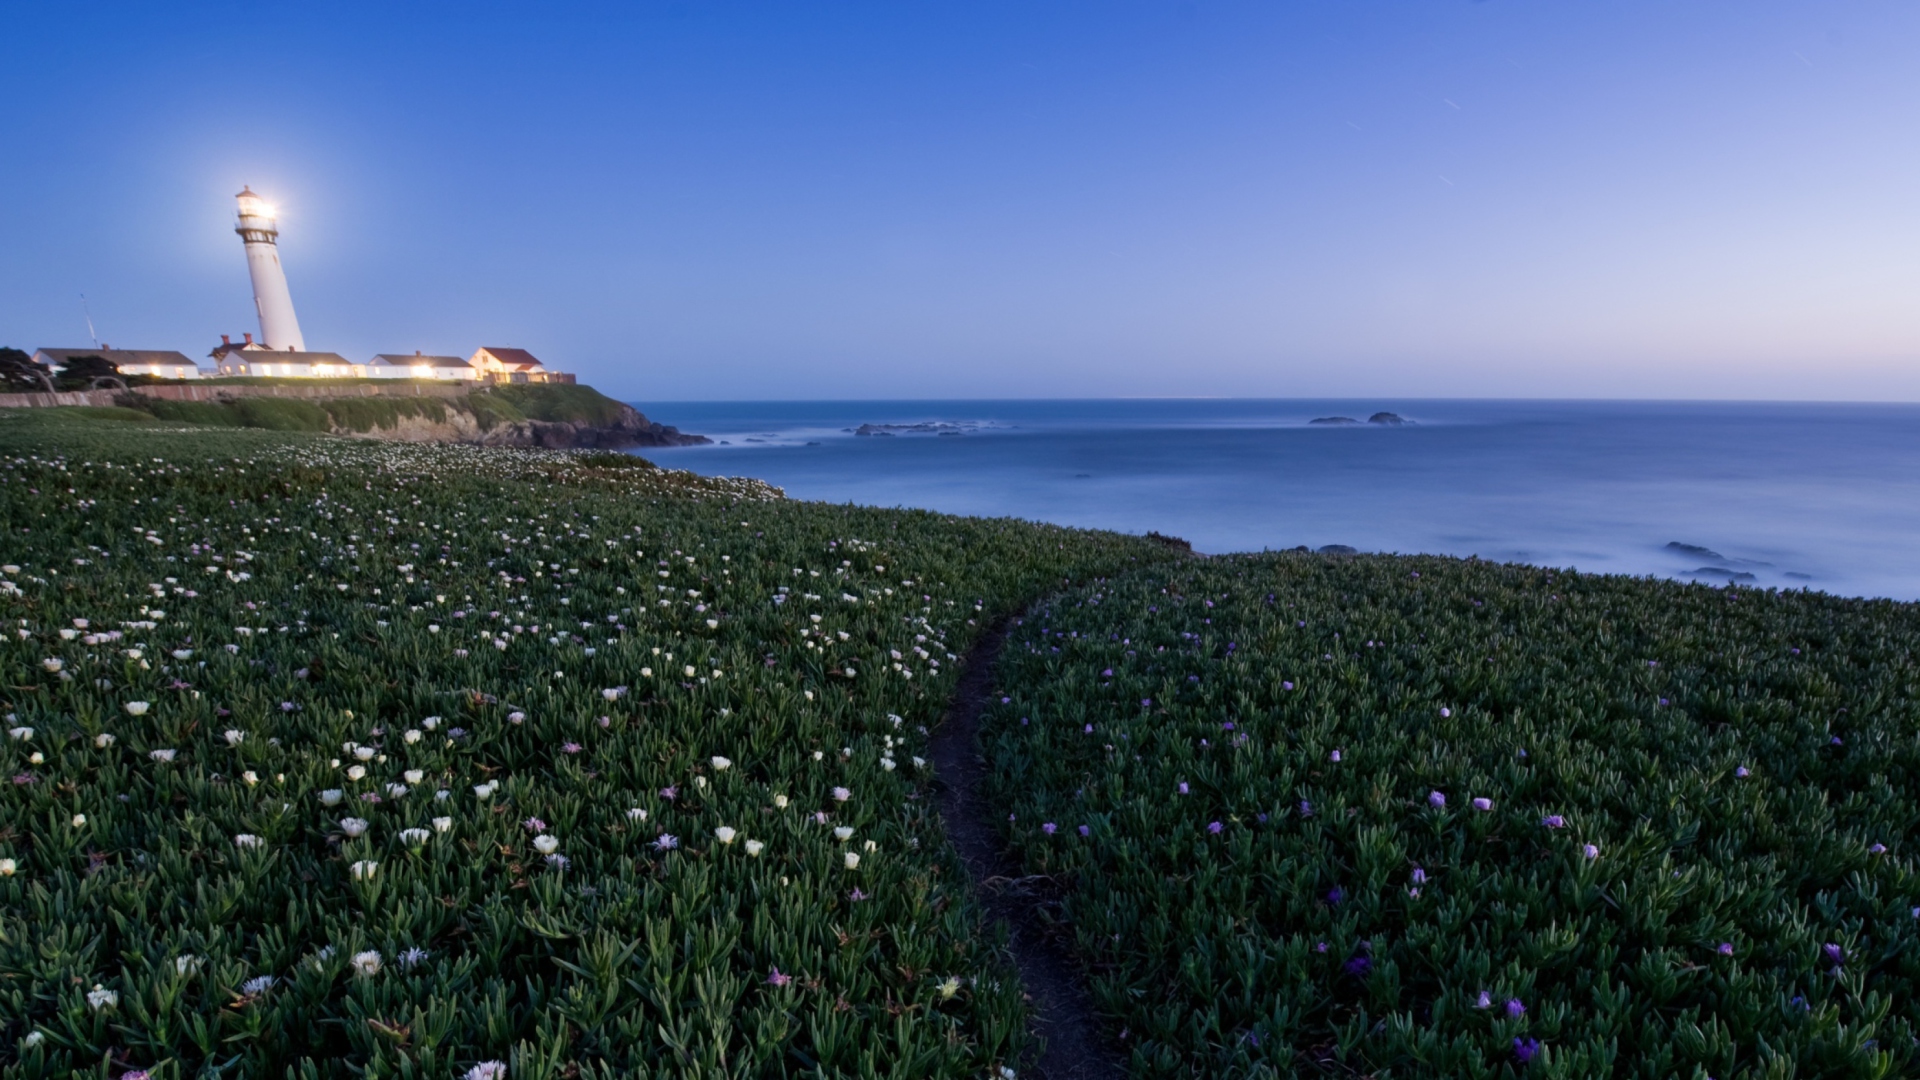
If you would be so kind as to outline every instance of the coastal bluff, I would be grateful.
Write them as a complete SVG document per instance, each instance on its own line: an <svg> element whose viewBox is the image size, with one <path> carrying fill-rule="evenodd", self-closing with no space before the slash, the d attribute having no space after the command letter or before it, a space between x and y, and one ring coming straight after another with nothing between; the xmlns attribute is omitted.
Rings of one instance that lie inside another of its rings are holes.
<svg viewBox="0 0 1920 1080"><path fill-rule="evenodd" d="M634 407L611 399L588 386L563 384L518 385L477 388L447 383L416 381L234 379L186 384L154 383L117 390L0 394L0 408L84 407L115 410L131 420L144 418L200 426L302 431L385 441L458 443L487 446L604 449L701 445L712 441L651 420Z"/></svg>

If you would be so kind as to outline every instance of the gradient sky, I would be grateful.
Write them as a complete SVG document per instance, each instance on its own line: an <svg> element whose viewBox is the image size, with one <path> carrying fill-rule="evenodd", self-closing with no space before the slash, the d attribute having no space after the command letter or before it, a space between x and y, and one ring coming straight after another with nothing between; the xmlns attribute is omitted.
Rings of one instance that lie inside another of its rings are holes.
<svg viewBox="0 0 1920 1080"><path fill-rule="evenodd" d="M1218 395L1550 396L1920 400L1920 4L1897 2L1158 2L877 2L61 4L23 0L1 6L0 345L85 345L82 292L107 343L205 353L222 334L256 330L231 195L248 183L283 207L281 249L308 346L349 355L517 344L625 399Z"/></svg>

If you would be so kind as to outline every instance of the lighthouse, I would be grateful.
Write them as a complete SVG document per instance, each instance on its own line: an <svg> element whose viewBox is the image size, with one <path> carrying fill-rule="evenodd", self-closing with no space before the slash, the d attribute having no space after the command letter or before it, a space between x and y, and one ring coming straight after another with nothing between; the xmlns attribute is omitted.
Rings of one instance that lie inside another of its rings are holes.
<svg viewBox="0 0 1920 1080"><path fill-rule="evenodd" d="M297 321L283 269L277 254L277 228L274 208L246 186L237 196L239 221L236 231L243 239L259 321L262 341L269 350L305 352L304 341Z"/></svg>

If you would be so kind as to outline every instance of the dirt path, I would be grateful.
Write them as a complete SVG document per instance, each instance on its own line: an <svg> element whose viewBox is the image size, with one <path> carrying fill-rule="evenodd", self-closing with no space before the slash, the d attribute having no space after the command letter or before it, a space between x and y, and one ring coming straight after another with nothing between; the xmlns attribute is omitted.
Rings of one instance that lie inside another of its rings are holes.
<svg viewBox="0 0 1920 1080"><path fill-rule="evenodd" d="M1124 1077L1126 1072L1093 1008L1077 967L1065 948L1049 936L1039 910L1051 901L1044 881L1037 887L1019 877L1019 867L1003 849L997 824L982 792L987 771L978 749L979 717L993 689L994 667L1010 630L1010 620L1001 619L968 653L958 686L940 727L934 732L928 752L938 776L939 804L944 825L990 918L1007 924L1011 951L1033 1009L1033 1031L1044 1041L1045 1051L1021 1076L1046 1080L1101 1080Z"/></svg>

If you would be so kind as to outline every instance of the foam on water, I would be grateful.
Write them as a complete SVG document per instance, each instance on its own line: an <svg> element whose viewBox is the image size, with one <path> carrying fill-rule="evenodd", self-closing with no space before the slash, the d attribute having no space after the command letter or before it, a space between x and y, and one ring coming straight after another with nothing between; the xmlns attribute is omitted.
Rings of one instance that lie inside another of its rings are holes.
<svg viewBox="0 0 1920 1080"><path fill-rule="evenodd" d="M1743 584L1915 599L1920 589L1920 406L1740 403L1213 400L1064 401L640 403L650 417L724 441L725 445L642 452L669 467L762 478L801 498L1029 518L1071 525L1179 535L1208 553L1344 543L1364 551L1427 552L1723 582L1738 575ZM1408 426L1310 424L1322 416L1366 417L1388 410L1413 422ZM960 433L853 434L862 425L956 425Z"/></svg>

